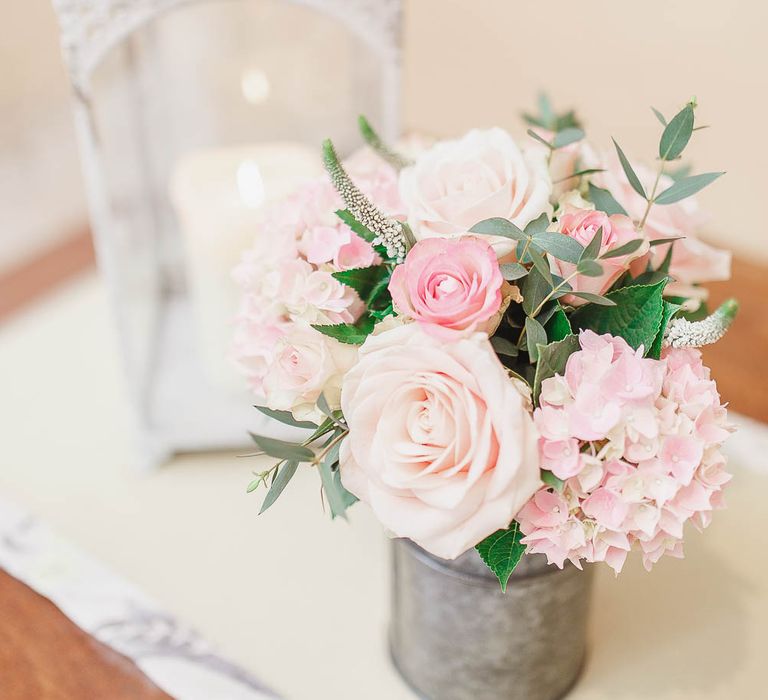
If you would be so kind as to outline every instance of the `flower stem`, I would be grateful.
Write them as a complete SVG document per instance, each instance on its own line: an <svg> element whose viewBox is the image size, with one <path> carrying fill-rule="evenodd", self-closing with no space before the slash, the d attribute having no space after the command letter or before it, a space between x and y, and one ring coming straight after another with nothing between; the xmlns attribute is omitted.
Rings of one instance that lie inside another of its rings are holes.
<svg viewBox="0 0 768 700"><path fill-rule="evenodd" d="M659 183L661 178L664 173L665 161L661 160L661 166L658 172L649 198L643 215L638 227L638 232L641 232L645 224L651 208L654 203Z"/></svg>
<svg viewBox="0 0 768 700"><path fill-rule="evenodd" d="M328 454L335 445L348 435L349 431L348 429L342 431L331 440L328 443L319 454L317 454L313 460L312 464L316 466L322 462L323 458Z"/></svg>

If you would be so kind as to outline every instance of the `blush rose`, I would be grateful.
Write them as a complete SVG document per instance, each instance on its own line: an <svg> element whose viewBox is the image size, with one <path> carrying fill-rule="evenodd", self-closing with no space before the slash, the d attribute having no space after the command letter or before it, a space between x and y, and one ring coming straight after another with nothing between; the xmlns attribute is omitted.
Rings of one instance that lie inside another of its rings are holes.
<svg viewBox="0 0 768 700"><path fill-rule="evenodd" d="M341 448L340 461L341 477L345 488L370 505L377 517L396 537L409 537L429 552L446 559L454 559L500 528L507 528L521 506L540 486L537 446L538 436L523 393L501 365L484 333L447 343L422 332L416 324L406 324L369 337L360 350L359 361L343 379L341 403L350 431Z"/></svg>

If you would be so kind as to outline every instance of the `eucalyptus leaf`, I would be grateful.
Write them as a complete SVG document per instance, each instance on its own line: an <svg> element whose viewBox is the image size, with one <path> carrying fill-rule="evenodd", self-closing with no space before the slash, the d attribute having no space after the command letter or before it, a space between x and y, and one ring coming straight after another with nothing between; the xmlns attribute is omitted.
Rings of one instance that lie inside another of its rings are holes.
<svg viewBox="0 0 768 700"><path fill-rule="evenodd" d="M606 189L601 188L589 183L588 191L589 199L595 206L599 210L609 215L618 214L628 215L626 211L616 200L610 192Z"/></svg>
<svg viewBox="0 0 768 700"><path fill-rule="evenodd" d="M661 238L653 240L649 242L649 247L653 247L670 243L679 240L686 238L685 236L677 236L675 237Z"/></svg>
<svg viewBox="0 0 768 700"><path fill-rule="evenodd" d="M264 513L277 499L295 474L298 466L298 461L288 461L280 468L260 508L259 514Z"/></svg>
<svg viewBox="0 0 768 700"><path fill-rule="evenodd" d="M660 205L664 205L674 203L693 195L717 179L725 173L723 172L711 172L682 178L674 182L669 188L665 190L655 198L654 203Z"/></svg>
<svg viewBox="0 0 768 700"><path fill-rule="evenodd" d="M651 107L652 110L655 115L661 124L666 127L667 125L667 121L663 114L660 111L653 107Z"/></svg>
<svg viewBox="0 0 768 700"><path fill-rule="evenodd" d="M332 518L341 517L345 517L346 510L358 500L355 496L345 489L341 481L339 469L332 469L333 464L338 460L338 453L334 454L320 464L319 469L323 488L331 513Z"/></svg>
<svg viewBox="0 0 768 700"><path fill-rule="evenodd" d="M553 148L558 149L566 146L581 140L585 137L584 131L578 128L570 127L572 128L567 128L560 131L556 134L552 143Z"/></svg>
<svg viewBox="0 0 768 700"><path fill-rule="evenodd" d="M593 236L589 243L584 249L579 261L595 260L599 255L603 240L603 229L601 225Z"/></svg>
<svg viewBox="0 0 768 700"><path fill-rule="evenodd" d="M526 234L518 227L509 220L499 217L494 217L477 222L468 232L474 233L492 235L510 238L516 240L522 240L527 238Z"/></svg>
<svg viewBox="0 0 768 700"><path fill-rule="evenodd" d="M292 414L288 411L277 410L271 409L265 406L255 406L255 408L265 415L282 423L293 427L300 428L313 429L317 428L317 424L307 421L300 421L295 419Z"/></svg>
<svg viewBox="0 0 768 700"><path fill-rule="evenodd" d="M570 293L593 304L609 307L617 306L615 302L604 296L592 293L581 291L571 291Z"/></svg>
<svg viewBox="0 0 768 700"><path fill-rule="evenodd" d="M563 375L568 358L580 348L577 335L572 334L566 336L561 340L542 345L539 349L539 357L536 369L533 386L533 396L534 404L538 406L541 385L544 380L559 374Z"/></svg>
<svg viewBox="0 0 768 700"><path fill-rule="evenodd" d="M519 350L516 345L509 340L501 336L495 335L489 339L494 350L498 355L502 355L510 357L517 357L519 353Z"/></svg>
<svg viewBox="0 0 768 700"><path fill-rule="evenodd" d="M605 170L601 168L587 168L589 169L578 170L567 176L561 178L555 181L554 180L554 184L565 182L572 179L602 172Z"/></svg>
<svg viewBox="0 0 768 700"><path fill-rule="evenodd" d="M531 137L545 146L552 151L553 145L547 141L532 129L528 129L526 133Z"/></svg>
<svg viewBox="0 0 768 700"><path fill-rule="evenodd" d="M524 229L525 234L533 236L532 235L546 231L550 223L548 213L544 212L538 216L538 217L527 224Z"/></svg>
<svg viewBox="0 0 768 700"><path fill-rule="evenodd" d="M540 252L531 246L528 251L534 266L551 287L554 287L553 277L548 264Z"/></svg>
<svg viewBox="0 0 768 700"><path fill-rule="evenodd" d="M584 259L577 264L577 272L582 275L593 277L598 277L603 274L603 268L597 260L589 259Z"/></svg>
<svg viewBox="0 0 768 700"><path fill-rule="evenodd" d="M630 185L640 196L647 200L648 198L642 185L639 179L623 151L615 139L612 139L622 167Z"/></svg>
<svg viewBox="0 0 768 700"><path fill-rule="evenodd" d="M526 546L521 543L523 535L517 522L513 521L507 530L499 530L482 540L476 547L479 554L483 561L499 580L502 592L506 592L506 587L510 576L516 567L526 550Z"/></svg>
<svg viewBox="0 0 768 700"><path fill-rule="evenodd" d="M643 239L634 239L614 249L608 251L599 257L602 259L606 259L628 255L636 251L643 245L644 241Z"/></svg>
<svg viewBox="0 0 768 700"><path fill-rule="evenodd" d="M333 410L330 407L324 394L325 393L321 393L316 402L317 408L331 421L338 427L346 430L346 426L341 423L336 417Z"/></svg>
<svg viewBox="0 0 768 700"><path fill-rule="evenodd" d="M541 303L550 291L552 289L536 268L533 268L526 277L522 289L523 300L522 305L526 314L531 314Z"/></svg>
<svg viewBox="0 0 768 700"><path fill-rule="evenodd" d="M659 147L659 157L663 160L673 160L679 157L689 141L693 130L694 122L694 113L693 106L689 103L669 121L665 128L660 140Z"/></svg>
<svg viewBox="0 0 768 700"><path fill-rule="evenodd" d="M314 454L312 450L304 446L265 436L249 433L251 437L258 446L264 453L277 459L286 460L294 460L298 462L310 462L314 459Z"/></svg>
<svg viewBox="0 0 768 700"><path fill-rule="evenodd" d="M533 234L533 243L556 258L560 260L573 263L577 263L583 253L583 248L579 242L563 233L542 231Z"/></svg>
<svg viewBox="0 0 768 700"><path fill-rule="evenodd" d="M531 363L537 362L539 358L539 347L547 345L547 336L544 327L535 319L529 316L525 321L526 340L529 357Z"/></svg>
<svg viewBox="0 0 768 700"><path fill-rule="evenodd" d="M500 265L501 274L505 280L512 281L519 279L528 274L528 269L519 263L513 262L515 263L504 263Z"/></svg>

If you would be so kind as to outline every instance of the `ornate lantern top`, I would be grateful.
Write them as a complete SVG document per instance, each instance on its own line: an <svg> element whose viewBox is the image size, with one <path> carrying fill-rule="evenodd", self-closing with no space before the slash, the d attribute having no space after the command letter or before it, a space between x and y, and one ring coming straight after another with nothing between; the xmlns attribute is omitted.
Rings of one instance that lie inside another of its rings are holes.
<svg viewBox="0 0 768 700"><path fill-rule="evenodd" d="M110 48L146 22L175 7L202 1L198 0L51 0L58 15L61 28L61 42L75 90L82 94L87 94L90 74ZM285 0L318 10L338 20L370 46L382 61L388 64L397 63L399 59L399 34L400 0Z"/></svg>

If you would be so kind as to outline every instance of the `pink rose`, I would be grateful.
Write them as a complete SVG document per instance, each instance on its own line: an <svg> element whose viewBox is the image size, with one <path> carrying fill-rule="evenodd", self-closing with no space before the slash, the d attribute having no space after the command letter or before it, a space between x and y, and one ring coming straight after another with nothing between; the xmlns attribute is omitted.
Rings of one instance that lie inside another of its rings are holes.
<svg viewBox="0 0 768 700"><path fill-rule="evenodd" d="M343 485L370 506L383 525L398 537L408 537L438 557L454 559L500 528L506 528L524 503L540 486L536 431L524 397L497 358L485 334L476 334L448 344L422 332L416 324L406 324L367 338L359 353L359 361L344 378L341 404L351 432L342 444L340 466Z"/></svg>
<svg viewBox="0 0 768 700"><path fill-rule="evenodd" d="M420 156L414 165L403 170L400 175L400 194L408 212L409 222L417 239L462 236L479 221L493 217L508 218L521 228L543 213L551 211L549 200L552 188L545 155L536 148L523 153L508 133L498 128L484 130L472 130L459 140L439 142ZM515 241L495 236L493 246L500 258L513 250Z"/></svg>
<svg viewBox="0 0 768 700"><path fill-rule="evenodd" d="M632 240L643 237L636 230L631 220L626 216L618 214L610 216L600 211L576 208L568 206L560 217L558 224L559 231L573 238L585 247L589 244L600 228L602 228L602 241L599 254L601 255L617 248ZM574 264L565 262L550 256L550 265L554 273L568 279L574 290L603 295L623 273L629 268L631 261L643 256L649 251L649 243L645 240L640 248L629 254L606 259L599 262L603 269L603 273L595 277L579 274L570 278L576 267ZM569 294L564 300L573 306L585 303L582 299Z"/></svg>
<svg viewBox="0 0 768 700"><path fill-rule="evenodd" d="M428 239L418 242L407 255L405 263L396 267L388 286L398 313L415 320L429 333L445 337L453 331L471 332L477 330L492 332L499 323L493 321L502 304L501 288L504 281L494 251L488 243L474 238L452 239Z"/></svg>

